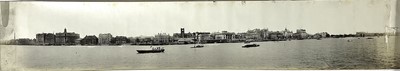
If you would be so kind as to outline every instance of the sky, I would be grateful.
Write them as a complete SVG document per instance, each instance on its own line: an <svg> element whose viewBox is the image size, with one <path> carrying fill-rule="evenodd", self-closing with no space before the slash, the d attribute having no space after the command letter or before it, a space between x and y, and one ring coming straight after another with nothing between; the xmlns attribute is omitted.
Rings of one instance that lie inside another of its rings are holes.
<svg viewBox="0 0 400 71"><path fill-rule="evenodd" d="M286 28L292 31L302 28L307 30L308 33L327 32L333 34L345 34L354 33L359 31L370 32L385 32L385 27L388 23L390 9L386 0L326 0L322 1L248 1L244 2L240 1L219 1L215 2L209 1L183 2L18 2L10 3L14 14L11 22L14 23L17 38L35 38L35 34L44 32L51 33L62 32L65 27L70 32L79 33L82 38L86 35L94 35L98 36L99 33L110 33L114 36L152 36L158 33L166 33L171 35L180 31L180 28L185 28L185 32L195 32L199 31L210 32L226 31L233 32L244 32L247 30L258 28L265 28L274 31L280 31Z"/></svg>

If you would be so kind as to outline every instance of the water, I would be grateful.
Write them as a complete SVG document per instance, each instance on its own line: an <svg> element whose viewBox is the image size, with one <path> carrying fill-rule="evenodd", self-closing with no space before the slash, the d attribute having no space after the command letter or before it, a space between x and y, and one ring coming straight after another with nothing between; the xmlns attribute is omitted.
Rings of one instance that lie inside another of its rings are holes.
<svg viewBox="0 0 400 71"><path fill-rule="evenodd" d="M50 69L63 70L78 70L107 69L105 70L116 69L373 69L398 68L393 43L386 44L384 36L375 39L355 38L349 38L313 40L298 40L274 42L253 42L260 44L260 47L248 48L242 48L243 43L230 43L206 44L204 48L189 48L194 45L170 45L162 46L167 50L163 53L153 53L139 54L135 51L138 49L149 49L149 46L10 46L2 45L2 58L7 54L7 50L11 50L11 52L15 52L14 56L10 55L4 60L15 60L14 65L10 64L9 68L24 69L46 70ZM3 65L8 62L2 60L2 68L8 67Z"/></svg>

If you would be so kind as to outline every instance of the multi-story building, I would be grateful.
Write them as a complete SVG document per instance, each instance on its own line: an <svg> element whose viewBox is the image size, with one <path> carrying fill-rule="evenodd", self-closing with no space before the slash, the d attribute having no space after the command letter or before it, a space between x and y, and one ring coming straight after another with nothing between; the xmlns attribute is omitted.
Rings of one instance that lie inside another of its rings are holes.
<svg viewBox="0 0 400 71"><path fill-rule="evenodd" d="M222 34L215 34L215 39L218 40L223 40L227 39L227 36Z"/></svg>
<svg viewBox="0 0 400 71"><path fill-rule="evenodd" d="M56 40L56 36L52 33L40 33L36 34L36 43L39 45L54 45Z"/></svg>
<svg viewBox="0 0 400 71"><path fill-rule="evenodd" d="M154 36L154 40L153 40L155 44L168 44L173 41L172 37L169 35L165 33L158 33L158 34Z"/></svg>
<svg viewBox="0 0 400 71"><path fill-rule="evenodd" d="M248 30L246 33L246 39L257 40L264 40L268 39L269 35L269 33L268 29L255 29L251 30Z"/></svg>
<svg viewBox="0 0 400 71"><path fill-rule="evenodd" d="M130 40L125 36L117 36L113 38L112 38L110 42L113 44L120 45L128 43L131 43L129 42Z"/></svg>
<svg viewBox="0 0 400 71"><path fill-rule="evenodd" d="M104 34L99 34L98 41L100 45L108 45L112 43L110 42L113 37L112 36L110 33L106 33Z"/></svg>
<svg viewBox="0 0 400 71"><path fill-rule="evenodd" d="M297 29L295 35L296 38L299 39L305 39L309 37L309 35L307 34L305 29Z"/></svg>
<svg viewBox="0 0 400 71"><path fill-rule="evenodd" d="M246 37L247 33L238 33L234 35L234 38L244 41L242 40L246 40Z"/></svg>
<svg viewBox="0 0 400 71"><path fill-rule="evenodd" d="M214 39L221 40L230 40L234 39L234 37L235 33L226 31L221 31L223 32L215 32L210 35L213 35L214 37Z"/></svg>
<svg viewBox="0 0 400 71"><path fill-rule="evenodd" d="M210 36L210 32L194 32L194 37L196 38L194 38L196 41L197 42L203 43L207 41L207 40L211 40L213 38Z"/></svg>
<svg viewBox="0 0 400 71"><path fill-rule="evenodd" d="M226 42L231 42L234 38L236 41L235 34L236 33L225 31L221 31L223 32L215 32L210 34L211 37L213 37L213 40L210 40L210 42L221 42L225 43Z"/></svg>
<svg viewBox="0 0 400 71"><path fill-rule="evenodd" d="M286 27L284 31L282 31L285 39L292 39L293 38L293 34L295 34L291 31L289 31Z"/></svg>
<svg viewBox="0 0 400 71"><path fill-rule="evenodd" d="M79 34L77 34L74 32L67 32L67 29L64 29L64 32L60 33L56 33L55 37L56 37L55 41L56 43L54 44L59 45L72 45L79 44L75 41L80 38Z"/></svg>
<svg viewBox="0 0 400 71"><path fill-rule="evenodd" d="M270 32L269 35L269 37L270 35L269 40L277 41L285 39L284 38L284 34L283 33L278 31L273 31L275 32Z"/></svg>
<svg viewBox="0 0 400 71"><path fill-rule="evenodd" d="M296 33L306 33L306 30L304 29L298 29L297 28Z"/></svg>
<svg viewBox="0 0 400 71"><path fill-rule="evenodd" d="M173 36L175 38L195 38L195 33L189 33L191 32L185 33L185 29L183 28L181 28L180 31L180 33L174 33Z"/></svg>
<svg viewBox="0 0 400 71"><path fill-rule="evenodd" d="M136 44L140 41L139 38L135 37L128 37L129 41L130 39L130 44L133 44L131 45Z"/></svg>
<svg viewBox="0 0 400 71"><path fill-rule="evenodd" d="M90 35L86 36L82 39L80 40L80 44L83 45L97 45L98 43L98 38L94 35Z"/></svg>

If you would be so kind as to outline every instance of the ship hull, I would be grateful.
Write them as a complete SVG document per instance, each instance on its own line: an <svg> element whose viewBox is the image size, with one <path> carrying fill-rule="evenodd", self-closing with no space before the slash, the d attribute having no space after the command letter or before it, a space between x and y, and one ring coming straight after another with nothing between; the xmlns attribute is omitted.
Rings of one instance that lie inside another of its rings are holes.
<svg viewBox="0 0 400 71"><path fill-rule="evenodd" d="M247 45L241 46L245 48L250 47L256 47L261 46L257 44L253 44L251 45Z"/></svg>
<svg viewBox="0 0 400 71"><path fill-rule="evenodd" d="M162 50L137 50L138 53L157 53L164 52L164 49L160 49Z"/></svg>

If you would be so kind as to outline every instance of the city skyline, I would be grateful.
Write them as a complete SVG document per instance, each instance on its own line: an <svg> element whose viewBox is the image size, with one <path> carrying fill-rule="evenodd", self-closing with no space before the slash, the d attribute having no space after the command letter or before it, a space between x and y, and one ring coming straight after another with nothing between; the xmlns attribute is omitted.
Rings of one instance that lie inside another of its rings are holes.
<svg viewBox="0 0 400 71"><path fill-rule="evenodd" d="M366 6L357 6L370 3L367 1L362 1L356 0L352 2L360 2L355 5L347 5L346 2L338 1L333 2L321 1L301 1L291 2L279 1L275 2L269 1L249 1L244 3L240 1L226 2L159 2L144 2L124 3L114 2L110 3L106 2L87 2L83 3L79 2L23 2L13 3L11 6L15 12L15 17L13 20L15 24L16 38L33 38L36 33L53 33L61 32L65 27L69 31L79 33L81 37L87 35L97 35L103 33L110 33L114 36L152 36L158 33L166 33L171 35L174 33L179 33L179 28L184 28L188 32L219 32L223 31L236 32L245 32L248 30L258 28L262 29L264 28L273 31L280 31L286 28L292 31L299 29L306 29L308 33L327 32L333 34L348 34L358 32L376 32L383 33L387 20L385 20L386 16L389 12L383 2L377 2L371 6L380 8L370 8Z"/></svg>

